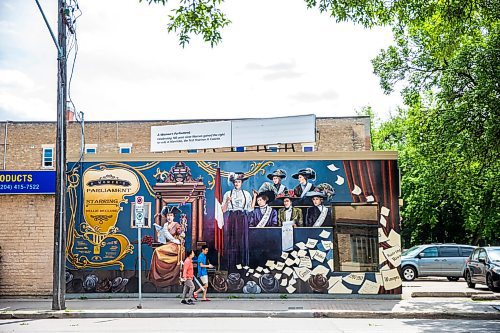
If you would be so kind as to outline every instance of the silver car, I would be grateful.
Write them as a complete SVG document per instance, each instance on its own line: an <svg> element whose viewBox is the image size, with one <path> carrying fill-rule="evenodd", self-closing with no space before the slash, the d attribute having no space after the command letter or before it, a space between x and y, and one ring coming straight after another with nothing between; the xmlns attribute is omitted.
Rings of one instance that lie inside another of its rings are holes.
<svg viewBox="0 0 500 333"><path fill-rule="evenodd" d="M458 281L460 277L464 277L465 265L467 259L476 247L467 245L449 244L431 244L415 246L403 252L401 258L402 276L404 280L411 281L418 277L431 276L441 276L446 277L451 281Z"/></svg>

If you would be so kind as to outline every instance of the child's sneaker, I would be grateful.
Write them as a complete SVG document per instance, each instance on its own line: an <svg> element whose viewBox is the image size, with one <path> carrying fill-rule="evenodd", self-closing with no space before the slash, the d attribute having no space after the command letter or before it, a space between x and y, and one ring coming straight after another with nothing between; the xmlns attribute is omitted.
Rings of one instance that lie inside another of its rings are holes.
<svg viewBox="0 0 500 333"><path fill-rule="evenodd" d="M181 304L188 304L188 302L187 301L183 299L182 301L181 299Z"/></svg>

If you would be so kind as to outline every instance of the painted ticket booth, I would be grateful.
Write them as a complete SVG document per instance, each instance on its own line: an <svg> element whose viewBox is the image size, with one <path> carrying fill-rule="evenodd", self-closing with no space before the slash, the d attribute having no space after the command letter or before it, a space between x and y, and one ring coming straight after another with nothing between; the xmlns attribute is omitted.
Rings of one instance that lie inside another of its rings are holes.
<svg viewBox="0 0 500 333"><path fill-rule="evenodd" d="M172 157L153 154L127 160L122 156L91 156L68 173L68 190L66 286L68 293L115 293L138 292L138 276L142 273L142 291L149 293L179 293L180 262L184 259L186 250L197 250L203 245L209 245L208 259L216 268L209 273L209 291L213 293L280 294L302 293L345 294L401 294L400 255L399 179L396 152L355 152L349 153L236 153L200 155L201 159L185 154ZM135 196L145 196L145 225L140 242L142 257L137 257L139 242L133 214ZM163 226L176 241L162 240L158 231ZM174 211L174 222L169 223L161 212ZM138 260L141 260L142 272L138 272ZM69 169L75 162L68 162Z"/></svg>

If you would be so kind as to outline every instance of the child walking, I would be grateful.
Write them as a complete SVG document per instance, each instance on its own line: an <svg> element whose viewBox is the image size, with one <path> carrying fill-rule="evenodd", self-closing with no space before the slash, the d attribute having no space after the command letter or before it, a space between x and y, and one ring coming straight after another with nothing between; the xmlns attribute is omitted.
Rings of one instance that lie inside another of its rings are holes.
<svg viewBox="0 0 500 333"><path fill-rule="evenodd" d="M182 279L184 282L184 284L182 297L181 304L194 305L192 298L195 287L193 282L194 274L192 259L194 256L194 250L190 250L183 264L183 272ZM187 300L185 299L187 295Z"/></svg>

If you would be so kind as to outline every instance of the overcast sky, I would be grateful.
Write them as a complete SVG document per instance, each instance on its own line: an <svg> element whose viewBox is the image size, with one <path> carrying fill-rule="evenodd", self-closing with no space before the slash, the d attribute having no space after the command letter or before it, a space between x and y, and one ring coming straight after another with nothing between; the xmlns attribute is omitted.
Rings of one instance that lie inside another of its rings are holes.
<svg viewBox="0 0 500 333"><path fill-rule="evenodd" d="M166 32L170 8L159 5L148 5L137 0L79 0L83 15L77 20L77 34L79 49L70 92L77 109L84 112L86 120L190 119L264 117L310 114L321 116L349 116L365 105L371 105L383 119L401 103L400 94L384 95L378 84L378 79L372 72L371 59L376 56L379 50L391 44L392 36L389 28L366 29L346 23L338 24L326 14L321 14L316 10L306 10L305 0L227 0L223 9L233 23L223 30L223 42L213 48L196 37L184 50L179 46L177 36ZM56 50L34 1L0 0L0 120L56 120ZM39 0L57 34L56 14L57 0ZM179 0L169 0L173 4Z"/></svg>

